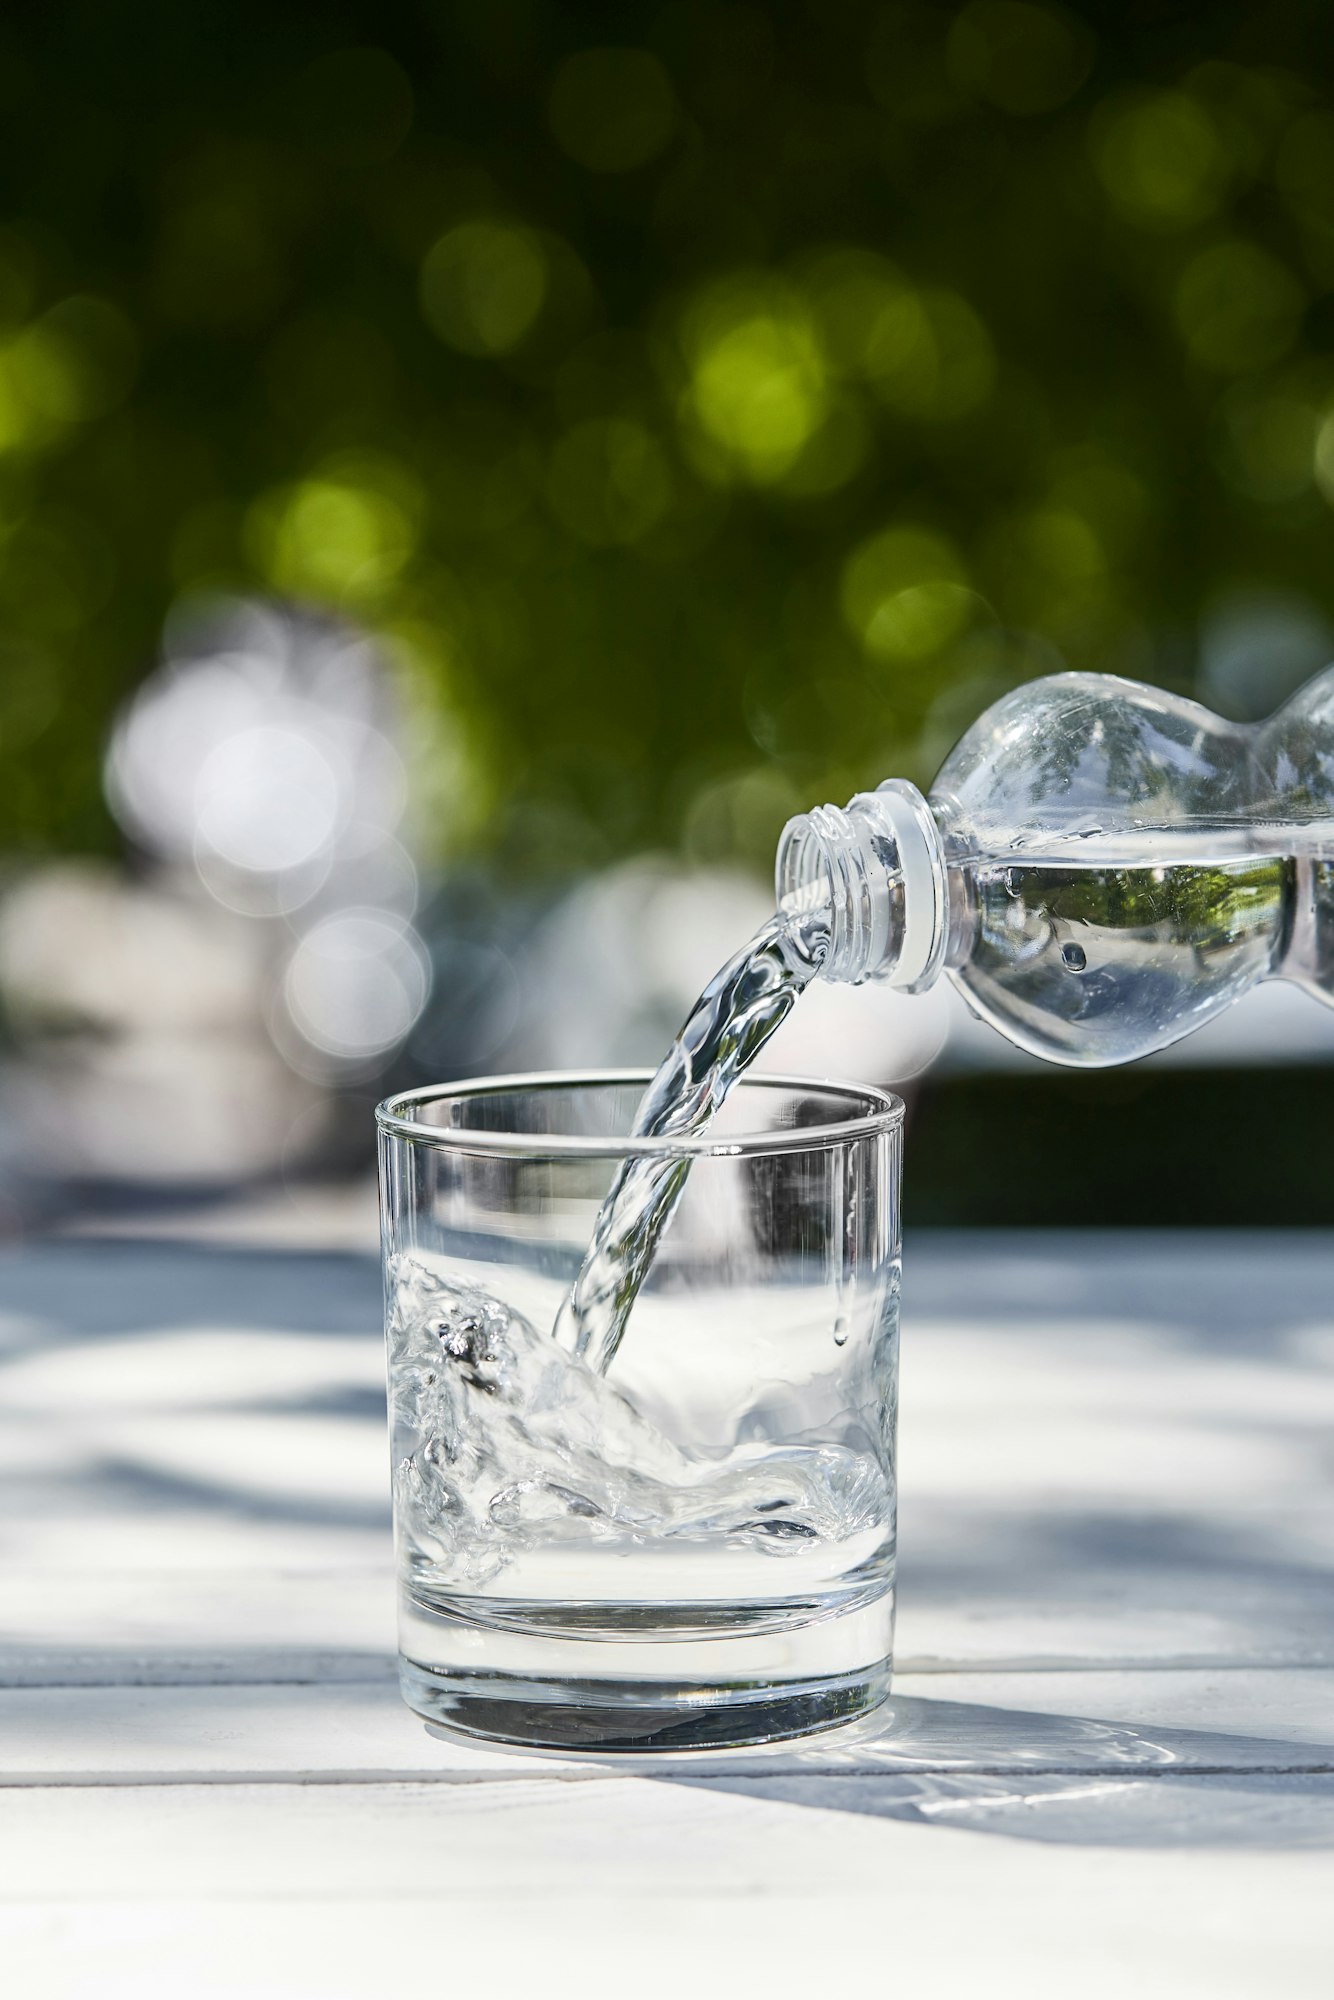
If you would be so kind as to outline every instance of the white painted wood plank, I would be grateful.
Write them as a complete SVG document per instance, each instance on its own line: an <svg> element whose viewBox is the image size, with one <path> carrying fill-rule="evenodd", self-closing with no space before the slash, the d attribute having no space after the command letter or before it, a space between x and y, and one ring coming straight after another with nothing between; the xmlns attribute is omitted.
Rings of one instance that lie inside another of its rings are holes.
<svg viewBox="0 0 1334 2000"><path fill-rule="evenodd" d="M854 1728L760 1751L696 1754L666 1759L555 1759L491 1750L424 1728L386 1683L313 1686L32 1689L0 1693L0 1785L104 1783L172 1784L211 1780L353 1782L392 1778L467 1782L487 1777L608 1779L667 1768L707 1778L730 1772L766 1777L782 1772L839 1776L904 1772L1076 1773L1189 1772L1334 1773L1334 1671L1168 1671L1149 1673L1112 1672L900 1677L888 1711Z"/></svg>
<svg viewBox="0 0 1334 2000"><path fill-rule="evenodd" d="M136 1570L124 1572L0 1571L0 1687L297 1682L396 1681L394 1580L388 1547L370 1567L313 1570Z"/></svg>
<svg viewBox="0 0 1334 2000"><path fill-rule="evenodd" d="M1155 1883L1147 1856L1112 1870L1106 1895L1083 1907L1060 1880L1048 1888L1035 1872L1009 1868L960 1880L946 1865L908 1867L896 1852L891 1874L861 1895L802 1898L635 1895L604 1902L536 1897L508 1906L501 1895L442 1904L437 1896L341 1901L45 1905L26 1911L0 1908L0 1955L18 1990L52 2000L143 2000L144 1994L185 1993L204 1999L379 2000L390 1989L518 1997L633 1994L640 2000L760 1994L772 2000L803 2000L831 1989L855 1993L916 1992L947 2000L1070 2000L1123 2000L1130 1991L1140 2000L1328 2000L1327 1961L1308 1906L1309 1884L1197 1874L1187 1883L1175 1869Z"/></svg>
<svg viewBox="0 0 1334 2000"><path fill-rule="evenodd" d="M302 1991L327 1970L335 1993L475 1978L479 1991L519 1992L540 1973L544 1990L676 1992L684 1979L701 1992L794 1990L782 1968L801 1974L802 1991L846 1983L848 1990L1106 1995L1310 1996L1327 1992L1329 1856L1296 1850L1277 1855L1155 1842L1152 1825L1127 1828L1096 1853L920 1816L912 1820L746 1793L738 1787L633 1780L614 1785L423 1786L29 1793L0 1796L0 1834L7 1857L0 1904L29 1903L0 1929L12 1944L45 1921L45 1949L96 1973L96 1992L125 1992L136 1973L199 1969L182 1991ZM1222 1804L1226 1784L1197 1779L1196 1792ZM270 1914L252 1933L247 1920L263 1903Z"/></svg>
<svg viewBox="0 0 1334 2000"><path fill-rule="evenodd" d="M637 2000L753 1994L796 2000L827 1991L928 1993L938 2000L1070 2000L1123 2000L1130 1991L1140 2000L1328 2000L1328 1963L1311 1909L1311 1879L1276 1880L1266 1867L1249 1879L1236 1869L1170 1867L1159 1879L1152 1856L1116 1857L1103 1895L1080 1900L1061 1876L1049 1884L1021 1851L1002 1868L970 1870L962 1880L940 1856L932 1865L896 1850L875 1887L860 1894L795 1898L634 1894L607 1901L548 1897L509 1904L500 1892L468 1902L425 1896L278 1904L266 1899L219 1903L47 1904L28 1911L0 1908L0 1955L17 1990L55 2000L139 2000L146 1994L182 1993L208 2000L379 2000L389 1989L519 1997L634 1993ZM957 1855L959 1842L933 1833L924 1842Z"/></svg>
<svg viewBox="0 0 1334 2000"><path fill-rule="evenodd" d="M307 1686L222 1686L19 1690L0 1693L0 1786L60 1782L150 1784L225 1780L346 1782L401 1777L466 1781L490 1775L544 1776L558 1765L435 1736L403 1705L395 1682Z"/></svg>

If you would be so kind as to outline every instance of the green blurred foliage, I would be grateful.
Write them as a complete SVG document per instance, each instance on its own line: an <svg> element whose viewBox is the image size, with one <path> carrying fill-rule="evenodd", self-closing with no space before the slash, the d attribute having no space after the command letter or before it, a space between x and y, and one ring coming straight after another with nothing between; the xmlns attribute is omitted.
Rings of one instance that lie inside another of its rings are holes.
<svg viewBox="0 0 1334 2000"><path fill-rule="evenodd" d="M787 812L898 772L926 780L957 730L1008 685L1065 663L1191 686L1200 621L1238 580L1329 606L1334 495L1334 110L1328 9L1319 4L1062 6L1038 0L764 7L689 0L612 9L518 0L402 5L104 4L11 15L0 28L0 137L7 194L0 243L0 841L26 851L110 846L97 769L110 715L153 658L165 615L184 593L257 588L338 608L384 635L410 701L440 854L481 848L515 871L565 871L650 843L763 861Z"/></svg>

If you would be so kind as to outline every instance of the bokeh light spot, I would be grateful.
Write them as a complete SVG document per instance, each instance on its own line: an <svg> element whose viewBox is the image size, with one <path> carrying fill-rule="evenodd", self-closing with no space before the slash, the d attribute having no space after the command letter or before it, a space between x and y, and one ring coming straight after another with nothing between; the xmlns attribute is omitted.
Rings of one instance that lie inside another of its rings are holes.
<svg viewBox="0 0 1334 2000"><path fill-rule="evenodd" d="M0 347L0 452L25 451L47 441L54 427L48 412L52 391L61 392L66 403L73 403L73 384L66 382L58 360L46 353L28 332Z"/></svg>
<svg viewBox="0 0 1334 2000"><path fill-rule="evenodd" d="M443 341L465 353L482 357L505 355L517 349L535 326L547 292L548 262L536 234L515 223L475 219L458 225L441 236L426 255L420 274L420 300L427 321Z"/></svg>
<svg viewBox="0 0 1334 2000"><path fill-rule="evenodd" d="M1258 396L1244 391L1232 393L1223 412L1221 468L1232 485L1256 501L1272 504L1294 499L1309 490L1316 467L1320 421L1318 410L1300 396L1273 391Z"/></svg>
<svg viewBox="0 0 1334 2000"><path fill-rule="evenodd" d="M869 345L878 322L910 289L901 272L889 260L869 250L853 247L830 249L820 254L804 274L804 287L816 318L822 343L832 363L846 373L857 374L865 370Z"/></svg>
<svg viewBox="0 0 1334 2000"><path fill-rule="evenodd" d="M294 917L317 899L411 914L417 900L416 870L394 832L404 815L408 777L395 740L399 732L397 691L390 693L382 651L346 624L254 600L198 597L177 601L164 632L164 662L120 715L105 761L106 796L113 813L137 845L170 864L192 863L198 883L212 900L249 918ZM443 763L426 731L420 733L437 780ZM432 832L449 819L448 800L441 800Z"/></svg>
<svg viewBox="0 0 1334 2000"><path fill-rule="evenodd" d="M957 15L949 34L948 53L951 73L959 84L1011 115L1028 116L1050 111L1065 103L1086 79L1093 60L1094 39L1086 24L1064 9L1023 0L971 0Z"/></svg>
<svg viewBox="0 0 1334 2000"><path fill-rule="evenodd" d="M1287 268L1265 250L1244 241L1230 239L1198 254L1186 267L1178 283L1174 303L1178 326L1193 357L1206 367L1221 373L1244 373L1282 357L1296 338L1304 306L1303 289Z"/></svg>
<svg viewBox="0 0 1334 2000"><path fill-rule="evenodd" d="M1054 454L1051 463L1050 505L1067 516L1076 518L1090 530L1107 557L1128 557L1141 542L1153 510L1151 494L1144 482L1122 460L1097 445L1087 444Z"/></svg>
<svg viewBox="0 0 1334 2000"><path fill-rule="evenodd" d="M562 150L579 164L597 173L617 174L635 171L659 155L671 138L677 113L671 80L658 58L641 49L605 47L584 50L568 58L555 73L547 107L551 131Z"/></svg>
<svg viewBox="0 0 1334 2000"><path fill-rule="evenodd" d="M692 365L687 408L709 441L722 450L733 469L757 484L774 483L792 466L822 425L828 409L825 363L812 321L793 298L774 290L724 286L699 302L685 322L684 343Z"/></svg>
<svg viewBox="0 0 1334 2000"><path fill-rule="evenodd" d="M596 546L635 542L652 529L668 511L672 495L672 480L667 460L659 444L641 424L624 418L592 419L572 426L556 444L547 471L547 497L555 517L577 538Z"/></svg>
<svg viewBox="0 0 1334 2000"><path fill-rule="evenodd" d="M1316 435L1313 457L1314 473L1321 492L1330 505L1334 507L1334 409L1325 415Z"/></svg>
<svg viewBox="0 0 1334 2000"><path fill-rule="evenodd" d="M128 391L135 369L136 347L133 333L121 314L104 301L86 296L66 299L0 346L0 450L39 451L57 442L71 428L116 408Z"/></svg>
<svg viewBox="0 0 1334 2000"><path fill-rule="evenodd" d="M89 295L75 295L53 306L38 324L48 339L60 343L72 358L76 387L76 421L89 421L119 407L132 387L138 361L138 345L135 333L125 316L107 301Z"/></svg>
<svg viewBox="0 0 1334 2000"><path fill-rule="evenodd" d="M260 873L278 873L298 867L330 848L336 833L343 789L325 751L300 731L273 724L260 724L222 737L205 758L195 785L195 822L198 841L231 866Z"/></svg>
<svg viewBox="0 0 1334 2000"><path fill-rule="evenodd" d="M995 358L991 340L980 318L959 294L937 287L917 292L904 288L884 305L867 336L865 369L876 391L888 405L905 415L928 421L947 421L965 416L985 402L995 382Z"/></svg>
<svg viewBox="0 0 1334 2000"><path fill-rule="evenodd" d="M1192 226L1214 213L1220 205L1227 181L1227 160L1219 132L1204 108L1186 93L1168 91L1134 96L1095 121L1093 145L1098 174L1112 206L1127 220L1148 228L1174 229Z"/></svg>
<svg viewBox="0 0 1334 2000"><path fill-rule="evenodd" d="M683 823L681 844L688 861L703 865L742 864L764 872L771 867L776 838L786 820L802 809L805 802L790 777L773 764L765 763L715 780L698 789L691 801Z"/></svg>
<svg viewBox="0 0 1334 2000"><path fill-rule="evenodd" d="M1051 504L1008 512L992 523L985 540L985 562L998 608L1007 622L1066 639L1083 631L1090 621L1107 620L1112 605L1106 553L1091 521L1070 508Z"/></svg>
<svg viewBox="0 0 1334 2000"><path fill-rule="evenodd" d="M373 909L339 910L319 920L300 938L287 963L281 993L292 1022L308 1045L326 1056L353 1064L378 1057L401 1041L421 1015L430 990L430 964L420 940L408 924Z"/></svg>
<svg viewBox="0 0 1334 2000"><path fill-rule="evenodd" d="M842 575L841 600L844 619L870 655L888 662L910 663L931 657L959 633L971 619L976 600L967 586L967 574L954 546L940 534L907 523L884 530L861 544L848 558Z"/></svg>
<svg viewBox="0 0 1334 2000"><path fill-rule="evenodd" d="M1234 182L1251 180L1262 171L1293 117L1292 78L1277 70L1267 70L1254 65L1209 58L1188 70L1181 87L1207 111L1224 149Z"/></svg>
<svg viewBox="0 0 1334 2000"><path fill-rule="evenodd" d="M1024 532L1030 558L1034 565L1054 579L1082 585L1101 577L1105 568L1103 553L1097 537L1089 523L1077 514L1057 508L1036 509L1025 519Z"/></svg>
<svg viewBox="0 0 1334 2000"><path fill-rule="evenodd" d="M414 478L394 461L368 454L330 460L311 477L264 496L251 508L245 523L245 541L254 561L271 584L294 597L354 606L373 602L402 572L417 549L421 495Z"/></svg>

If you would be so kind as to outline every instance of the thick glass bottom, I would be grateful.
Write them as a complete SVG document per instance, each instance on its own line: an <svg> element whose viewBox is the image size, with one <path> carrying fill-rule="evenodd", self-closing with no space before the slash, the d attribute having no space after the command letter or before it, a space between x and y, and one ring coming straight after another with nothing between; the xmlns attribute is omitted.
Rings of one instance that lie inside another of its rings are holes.
<svg viewBox="0 0 1334 2000"><path fill-rule="evenodd" d="M647 1753L751 1746L804 1736L845 1723L878 1707L889 1696L889 1670L844 1680L761 1688L649 1682L539 1682L502 1674L472 1677L442 1674L402 1658L399 1679L407 1705L423 1719L479 1739L525 1747L603 1753Z"/></svg>
<svg viewBox="0 0 1334 2000"><path fill-rule="evenodd" d="M405 1591L401 1611L400 1679L405 1701L423 1719L485 1740L547 1749L634 1753L739 1747L806 1735L847 1722L879 1706L889 1695L894 1593L887 1592L854 1608L746 1622L739 1610L736 1626L719 1630L716 1604L707 1621L691 1619L688 1607L676 1606L668 1623L662 1607L624 1606L583 1607L580 1619L553 1631L550 1605L529 1625L511 1599L498 1622L484 1599L456 1599L440 1605Z"/></svg>

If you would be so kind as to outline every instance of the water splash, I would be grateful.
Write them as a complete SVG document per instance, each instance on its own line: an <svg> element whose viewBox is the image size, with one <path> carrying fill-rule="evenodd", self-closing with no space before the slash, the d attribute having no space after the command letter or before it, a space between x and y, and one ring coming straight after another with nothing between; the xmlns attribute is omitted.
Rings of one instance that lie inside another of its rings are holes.
<svg viewBox="0 0 1334 2000"><path fill-rule="evenodd" d="M395 1470L397 1522L411 1560L456 1588L485 1586L538 1552L633 1551L641 1562L650 1551L744 1552L791 1564L857 1545L878 1552L893 1531L883 1466L872 1449L836 1443L776 1445L738 1439L724 1456L691 1457L648 1421L621 1391L513 1309L474 1285L450 1278L414 1258L400 1255L391 1266L389 1331L395 1436L403 1449Z"/></svg>

